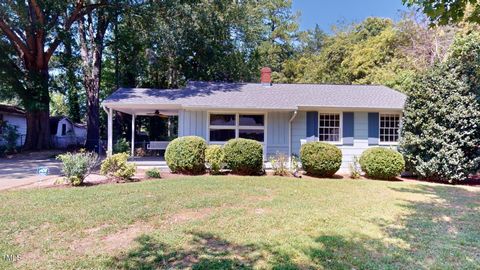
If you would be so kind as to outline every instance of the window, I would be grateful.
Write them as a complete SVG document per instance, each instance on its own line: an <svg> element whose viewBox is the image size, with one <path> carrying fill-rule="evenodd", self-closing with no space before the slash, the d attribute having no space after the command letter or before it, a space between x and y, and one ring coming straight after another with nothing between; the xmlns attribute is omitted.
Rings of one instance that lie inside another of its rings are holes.
<svg viewBox="0 0 480 270"><path fill-rule="evenodd" d="M339 142L341 133L340 129L341 123L341 118L339 113L319 113L319 141L335 142Z"/></svg>
<svg viewBox="0 0 480 270"><path fill-rule="evenodd" d="M62 126L61 135L64 136L66 135L66 127L67 129L66 124L62 124Z"/></svg>
<svg viewBox="0 0 480 270"><path fill-rule="evenodd" d="M229 140L235 138L236 114L210 114L210 121L209 119L210 128L209 133L210 137L210 141L219 142L224 142Z"/></svg>
<svg viewBox="0 0 480 270"><path fill-rule="evenodd" d="M209 117L209 142L225 142L231 139L238 138L243 138L256 140L260 142L264 142L264 135L265 119L263 114L222 114L212 113Z"/></svg>
<svg viewBox="0 0 480 270"><path fill-rule="evenodd" d="M398 141L399 137L400 115L396 114L380 114L380 142L389 143L395 143Z"/></svg>

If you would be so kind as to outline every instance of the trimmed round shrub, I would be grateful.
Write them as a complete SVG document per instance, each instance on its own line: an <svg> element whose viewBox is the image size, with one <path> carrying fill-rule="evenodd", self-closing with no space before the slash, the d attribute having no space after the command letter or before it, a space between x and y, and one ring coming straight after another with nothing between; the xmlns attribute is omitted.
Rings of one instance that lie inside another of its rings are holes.
<svg viewBox="0 0 480 270"><path fill-rule="evenodd" d="M224 167L224 152L223 148L219 145L209 145L206 150L205 153L205 157L206 163L209 168L211 173L214 174L219 174L221 169Z"/></svg>
<svg viewBox="0 0 480 270"><path fill-rule="evenodd" d="M404 170L405 166L405 162L403 156L398 152L394 150L386 148L379 147L376 147L365 150L361 155L360 160L361 169L365 172L368 177L372 178L388 180L394 178L400 174Z"/></svg>
<svg viewBox="0 0 480 270"><path fill-rule="evenodd" d="M340 168L342 161L342 153L340 149L336 146L328 143L320 142L312 142L301 145L300 156L302 164L303 169L310 175L320 177L330 177L334 175Z"/></svg>
<svg viewBox="0 0 480 270"><path fill-rule="evenodd" d="M165 157L167 164L171 171L175 173L196 174L202 174L205 170L205 151L207 146L206 142L203 138L195 136L186 136L177 138L170 142L167 148L165 153Z"/></svg>
<svg viewBox="0 0 480 270"><path fill-rule="evenodd" d="M228 168L232 170L232 173L244 175L253 175L258 174L262 171L263 167L263 146L258 142L254 140L238 138L230 140L224 145L224 153L225 163L227 164Z"/></svg>

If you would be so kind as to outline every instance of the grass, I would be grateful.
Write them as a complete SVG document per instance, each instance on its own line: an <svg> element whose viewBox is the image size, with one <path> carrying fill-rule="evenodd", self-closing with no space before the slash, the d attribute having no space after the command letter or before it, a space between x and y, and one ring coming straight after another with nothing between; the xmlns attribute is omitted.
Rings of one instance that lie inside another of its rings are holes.
<svg viewBox="0 0 480 270"><path fill-rule="evenodd" d="M16 268L29 269L169 269L173 268L214 269L480 269L480 189L438 185L364 180L312 179L297 179L274 177L208 177L200 176L134 183L78 188L12 191L0 193L0 256L0 269ZM8 261L5 255L18 255L15 262Z"/></svg>

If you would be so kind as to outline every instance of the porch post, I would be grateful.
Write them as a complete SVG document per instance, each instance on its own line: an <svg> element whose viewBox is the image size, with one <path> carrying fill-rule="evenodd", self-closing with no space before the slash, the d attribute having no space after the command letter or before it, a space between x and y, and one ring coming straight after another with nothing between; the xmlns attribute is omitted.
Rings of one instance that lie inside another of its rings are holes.
<svg viewBox="0 0 480 270"><path fill-rule="evenodd" d="M107 156L111 156L113 151L113 112L112 108L109 108L108 111L108 118L107 131L108 135L107 140Z"/></svg>
<svg viewBox="0 0 480 270"><path fill-rule="evenodd" d="M133 112L132 114L131 132L131 156L134 157L135 153L135 122L136 116Z"/></svg>

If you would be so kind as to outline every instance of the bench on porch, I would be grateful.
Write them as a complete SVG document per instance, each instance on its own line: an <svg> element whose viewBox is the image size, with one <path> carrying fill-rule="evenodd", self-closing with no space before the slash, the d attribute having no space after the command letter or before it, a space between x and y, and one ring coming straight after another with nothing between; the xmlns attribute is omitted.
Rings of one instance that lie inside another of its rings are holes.
<svg viewBox="0 0 480 270"><path fill-rule="evenodd" d="M167 147L169 143L169 141L150 141L148 145L147 143L147 149L150 150L166 150Z"/></svg>

